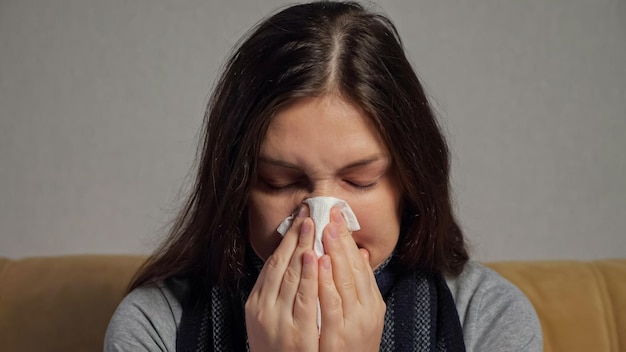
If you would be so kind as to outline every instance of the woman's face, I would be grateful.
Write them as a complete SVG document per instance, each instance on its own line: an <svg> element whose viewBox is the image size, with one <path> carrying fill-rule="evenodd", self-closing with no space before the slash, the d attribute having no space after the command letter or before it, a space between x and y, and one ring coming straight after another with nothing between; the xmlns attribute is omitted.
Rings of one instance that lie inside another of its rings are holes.
<svg viewBox="0 0 626 352"><path fill-rule="evenodd" d="M358 246L369 250L371 266L376 268L391 254L398 240L400 224L400 201L399 188L392 175L390 156L371 121L359 108L335 96L302 98L280 112L272 120L262 143L258 163L258 175L252 187L248 205L250 242L256 253L264 260L271 255L281 240L277 228L284 218L290 215L306 198L318 196L331 196L345 200L353 210L361 226L361 230L353 232L352 236Z"/></svg>

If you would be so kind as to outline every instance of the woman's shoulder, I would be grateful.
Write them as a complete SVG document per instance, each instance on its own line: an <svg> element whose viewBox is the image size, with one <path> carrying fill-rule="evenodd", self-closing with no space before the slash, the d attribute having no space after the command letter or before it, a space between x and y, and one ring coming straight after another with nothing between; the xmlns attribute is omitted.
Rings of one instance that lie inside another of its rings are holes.
<svg viewBox="0 0 626 352"><path fill-rule="evenodd" d="M118 306L109 323L105 337L104 346L104 351L151 351L155 350L168 351L175 351L176 334L182 313L182 309L176 289L164 283L136 288L127 295Z"/></svg>
<svg viewBox="0 0 626 352"><path fill-rule="evenodd" d="M537 315L531 303L519 289L496 272L475 261L469 261L462 272L458 277L447 277L446 281L454 298L464 334L467 351L541 351L543 347L541 328Z"/></svg>

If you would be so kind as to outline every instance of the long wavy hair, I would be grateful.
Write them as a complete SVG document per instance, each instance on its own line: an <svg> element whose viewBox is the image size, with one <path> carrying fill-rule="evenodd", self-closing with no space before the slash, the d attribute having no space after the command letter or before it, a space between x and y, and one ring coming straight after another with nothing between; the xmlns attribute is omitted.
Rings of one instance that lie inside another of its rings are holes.
<svg viewBox="0 0 626 352"><path fill-rule="evenodd" d="M260 146L273 116L283 108L299 98L336 94L359 107L371 118L389 151L402 196L401 232L397 252L402 265L408 269L418 268L455 275L459 273L468 259L465 242L452 212L449 183L449 158L447 146L420 82L406 57L396 28L387 17L373 12L354 2L321 1L289 7L260 22L240 43L227 62L206 109L202 141L195 184L173 226L169 237L134 276L130 289L178 275L190 275L210 285L223 285L244 275L244 253L247 247L247 204L251 186L256 177L256 167Z"/></svg>

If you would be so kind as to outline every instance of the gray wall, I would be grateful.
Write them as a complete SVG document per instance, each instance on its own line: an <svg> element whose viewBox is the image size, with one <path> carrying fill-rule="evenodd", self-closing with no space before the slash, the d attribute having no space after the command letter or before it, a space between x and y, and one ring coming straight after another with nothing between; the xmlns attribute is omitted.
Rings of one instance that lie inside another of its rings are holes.
<svg viewBox="0 0 626 352"><path fill-rule="evenodd" d="M281 1L232 0L227 2L151 0L1 0L0 5L0 256L14 257L82 253L147 253L163 236L189 181L201 117L213 80L232 45L261 16L281 5ZM378 2L397 24L413 63L427 88L449 138L453 154L453 184L457 210L475 256L481 260L626 257L626 2L619 0L555 0L389 1Z"/></svg>

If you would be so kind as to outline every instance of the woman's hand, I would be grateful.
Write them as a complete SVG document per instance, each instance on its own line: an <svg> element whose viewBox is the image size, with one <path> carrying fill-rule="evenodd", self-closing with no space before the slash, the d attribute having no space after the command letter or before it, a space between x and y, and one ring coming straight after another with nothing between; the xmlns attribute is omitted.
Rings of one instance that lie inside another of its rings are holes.
<svg viewBox="0 0 626 352"><path fill-rule="evenodd" d="M318 265L316 256L313 250L314 234L314 225L312 219L307 217L308 211L306 206L302 205L296 219L273 254L267 259L245 305L246 328L251 351L319 351L319 336L316 322L318 290Z"/></svg>
<svg viewBox="0 0 626 352"><path fill-rule="evenodd" d="M320 351L378 351L382 335L386 307L375 280L372 269L369 263L369 253L364 249L359 249L347 228L342 215L338 208L334 207L331 211L331 220L324 230L323 239L326 254L319 259L319 294L322 321L320 336Z"/></svg>

